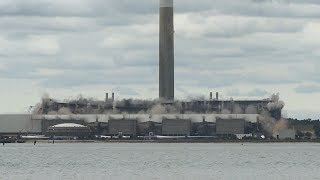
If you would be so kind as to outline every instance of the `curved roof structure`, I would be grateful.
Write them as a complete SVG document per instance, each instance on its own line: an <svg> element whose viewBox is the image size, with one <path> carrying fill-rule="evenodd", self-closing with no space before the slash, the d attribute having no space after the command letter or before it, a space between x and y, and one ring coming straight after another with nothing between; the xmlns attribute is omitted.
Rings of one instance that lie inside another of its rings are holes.
<svg viewBox="0 0 320 180"><path fill-rule="evenodd" d="M50 127L55 128L81 128L88 127L80 124L70 123L64 123L62 124L58 124Z"/></svg>

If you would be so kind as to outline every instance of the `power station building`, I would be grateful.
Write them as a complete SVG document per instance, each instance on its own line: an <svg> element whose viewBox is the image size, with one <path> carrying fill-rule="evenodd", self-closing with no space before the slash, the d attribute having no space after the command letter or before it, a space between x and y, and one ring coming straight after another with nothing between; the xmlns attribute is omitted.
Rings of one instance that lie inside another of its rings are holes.
<svg viewBox="0 0 320 180"><path fill-rule="evenodd" d="M281 118L281 111L284 105L275 98L256 100L224 100L219 98L218 92L215 99L211 91L209 99L199 100L179 101L174 99L174 9L173 0L160 0L159 19L159 100L135 100L129 99L115 100L115 94L109 99L108 92L104 101L95 101L83 98L67 102L63 102L53 99L46 98L42 100L41 106L34 109L34 115L0 115L0 134L40 134L53 133L53 129L60 128L59 124L72 123L78 124L80 129L83 126L91 128L91 133L102 133L108 135L119 135L119 134L131 136L145 135L151 132L155 134L168 135L184 135L182 136L197 135L230 134L244 134L245 121L257 122L257 119L264 113L277 120ZM64 127L63 131L71 131L76 127L69 129Z"/></svg>

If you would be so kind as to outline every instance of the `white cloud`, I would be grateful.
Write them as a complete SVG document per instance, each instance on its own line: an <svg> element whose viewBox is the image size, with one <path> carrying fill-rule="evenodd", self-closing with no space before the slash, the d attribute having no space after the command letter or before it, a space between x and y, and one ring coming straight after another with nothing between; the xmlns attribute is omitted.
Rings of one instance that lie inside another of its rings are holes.
<svg viewBox="0 0 320 180"><path fill-rule="evenodd" d="M7 38L0 35L0 57L1 59L1 55L7 55L7 54L9 50L9 48L11 44L7 39Z"/></svg>
<svg viewBox="0 0 320 180"><path fill-rule="evenodd" d="M4 64L0 62L0 70L5 69L5 65Z"/></svg>
<svg viewBox="0 0 320 180"><path fill-rule="evenodd" d="M39 68L38 70L37 68L35 72L32 72L32 74L37 76L40 77L55 76L61 75L65 72L61 69L57 69L43 68Z"/></svg>
<svg viewBox="0 0 320 180"><path fill-rule="evenodd" d="M137 25L121 26L117 26L109 27L104 29L104 35L105 37L102 43L102 46L105 47L115 49L120 48L124 49L127 48L131 48L145 46L153 45L156 40L158 29L156 28L158 28L157 24L145 24L143 25Z"/></svg>
<svg viewBox="0 0 320 180"><path fill-rule="evenodd" d="M304 21L291 19L279 18L254 17L227 15L221 15L194 13L187 13L179 15L175 18L176 25L175 25L177 33L185 35L186 38L201 38L206 35L218 37L234 37L264 32L265 33L294 33L302 30L305 23Z"/></svg>
<svg viewBox="0 0 320 180"><path fill-rule="evenodd" d="M26 45L30 53L45 55L53 55L57 54L60 50L59 40L55 37L51 36L31 36L28 40L28 41Z"/></svg>
<svg viewBox="0 0 320 180"><path fill-rule="evenodd" d="M320 22L309 22L304 28L302 34L302 42L303 44L308 46L309 47L318 48L320 45L320 35L319 37L320 31Z"/></svg>

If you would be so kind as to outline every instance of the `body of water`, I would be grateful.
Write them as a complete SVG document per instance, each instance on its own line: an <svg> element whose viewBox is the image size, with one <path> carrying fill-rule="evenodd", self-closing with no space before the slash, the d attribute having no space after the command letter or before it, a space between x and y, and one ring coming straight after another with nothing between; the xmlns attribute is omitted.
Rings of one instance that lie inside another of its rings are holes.
<svg viewBox="0 0 320 180"><path fill-rule="evenodd" d="M35 145L27 143L25 144L7 144L4 146L0 146L0 179L33 179L45 180L56 179L118 179L128 180L135 179L139 180L160 179L202 180L211 179L282 179L320 179L320 144L306 143L265 143L267 144L260 143L256 144L250 143L238 144L210 143L206 144L188 143L175 144L153 143L140 144L128 143L105 143L53 144L39 143Z"/></svg>

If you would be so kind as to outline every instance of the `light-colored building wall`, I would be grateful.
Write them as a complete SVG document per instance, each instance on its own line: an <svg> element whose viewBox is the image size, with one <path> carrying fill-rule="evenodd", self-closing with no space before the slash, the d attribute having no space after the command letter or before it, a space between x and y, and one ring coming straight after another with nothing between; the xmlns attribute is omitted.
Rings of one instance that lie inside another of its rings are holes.
<svg viewBox="0 0 320 180"><path fill-rule="evenodd" d="M26 133L41 133L41 120L33 120L30 114L2 114L4 115L0 115L0 134L21 133L25 134Z"/></svg>

